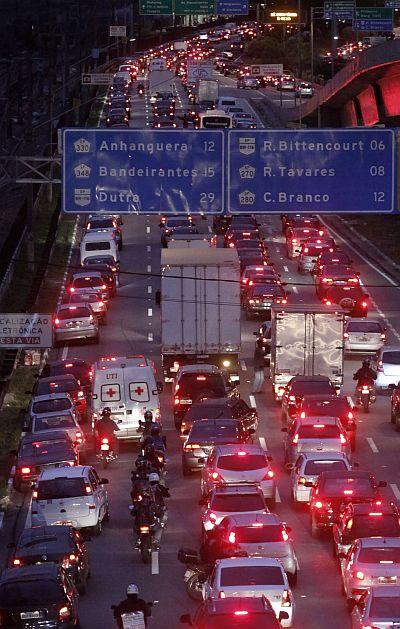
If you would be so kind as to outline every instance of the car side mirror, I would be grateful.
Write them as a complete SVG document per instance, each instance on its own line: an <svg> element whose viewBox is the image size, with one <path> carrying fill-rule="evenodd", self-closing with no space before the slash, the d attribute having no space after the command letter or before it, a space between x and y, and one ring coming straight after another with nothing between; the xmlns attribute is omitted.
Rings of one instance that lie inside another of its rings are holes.
<svg viewBox="0 0 400 629"><path fill-rule="evenodd" d="M100 484L104 485L105 484L109 484L109 479L105 478L103 478L100 480Z"/></svg>
<svg viewBox="0 0 400 629"><path fill-rule="evenodd" d="M158 381L157 384L157 390L159 393L163 392L163 383L160 381Z"/></svg>
<svg viewBox="0 0 400 629"><path fill-rule="evenodd" d="M180 617L180 623L188 624L191 626L192 626L192 622L190 614L182 614Z"/></svg>
<svg viewBox="0 0 400 629"><path fill-rule="evenodd" d="M379 481L378 486L379 488L383 488L387 487L387 482L385 481Z"/></svg>
<svg viewBox="0 0 400 629"><path fill-rule="evenodd" d="M390 383L388 386L388 387L390 390L394 390L396 387L397 386L393 383Z"/></svg>
<svg viewBox="0 0 400 629"><path fill-rule="evenodd" d="M282 427L284 428L281 428L281 432L283 432L287 433L288 431L286 427Z"/></svg>

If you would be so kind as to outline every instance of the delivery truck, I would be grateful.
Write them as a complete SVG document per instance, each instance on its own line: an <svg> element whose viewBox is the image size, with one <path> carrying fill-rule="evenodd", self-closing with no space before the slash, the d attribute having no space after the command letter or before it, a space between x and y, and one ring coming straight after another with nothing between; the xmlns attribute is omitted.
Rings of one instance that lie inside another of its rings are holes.
<svg viewBox="0 0 400 629"><path fill-rule="evenodd" d="M170 93L174 93L174 77L172 73L168 70L154 70L149 73L149 94L152 98L157 92Z"/></svg>
<svg viewBox="0 0 400 629"><path fill-rule="evenodd" d="M279 400L286 385L293 376L300 375L327 375L339 391L343 381L344 341L344 314L340 307L321 307L294 305L284 306L273 305L271 311L271 343L270 374L275 400Z"/></svg>
<svg viewBox="0 0 400 629"><path fill-rule="evenodd" d="M208 108L217 101L219 94L219 85L217 80L200 80L198 83L198 101L199 105Z"/></svg>
<svg viewBox="0 0 400 629"><path fill-rule="evenodd" d="M226 370L233 381L239 381L239 355L241 347L240 300L240 266L236 250L210 247L202 248L193 248L163 249L161 255L162 278L161 283L161 335L163 372L166 382L172 382L175 373L182 365L203 363L215 365Z"/></svg>

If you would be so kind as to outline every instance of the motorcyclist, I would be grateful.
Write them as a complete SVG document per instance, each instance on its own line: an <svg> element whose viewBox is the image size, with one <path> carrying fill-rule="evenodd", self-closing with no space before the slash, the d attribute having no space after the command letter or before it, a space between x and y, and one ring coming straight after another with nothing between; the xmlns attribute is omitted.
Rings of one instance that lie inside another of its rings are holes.
<svg viewBox="0 0 400 629"><path fill-rule="evenodd" d="M156 471L157 473L161 473L163 469L165 464L164 447L162 451L155 448L154 444L150 441L143 449L143 455L150 465L152 469L151 471Z"/></svg>
<svg viewBox="0 0 400 629"><path fill-rule="evenodd" d="M97 422L95 426L95 432L96 432L98 441L100 441L104 438L108 438L110 445L110 450L114 452L115 455L117 455L119 451L118 438L117 440L115 436L115 432L119 431L119 427L111 418L111 410L109 407L105 407L102 412L101 416Z"/></svg>
<svg viewBox="0 0 400 629"><path fill-rule="evenodd" d="M373 398L374 396L374 383L377 377L377 373L371 368L369 359L362 362L362 367L355 372L352 379L357 381L356 390L356 397L358 401L360 398L360 390L363 385L371 386Z"/></svg>
<svg viewBox="0 0 400 629"><path fill-rule="evenodd" d="M161 527L157 515L157 507L152 494L146 492L142 494L141 500L135 501L133 505L131 505L130 510L131 515L134 519L134 530L133 532L136 544L135 544L138 548L139 541L137 538L138 530L140 526L147 525L153 528L154 539L159 543L161 536Z"/></svg>
<svg viewBox="0 0 400 629"><path fill-rule="evenodd" d="M164 451L166 448L166 439L165 435L161 435L161 429L158 423L153 423L150 428L150 434L147 435L143 442L143 446L145 449L147 445L154 445L155 450Z"/></svg>
<svg viewBox="0 0 400 629"><path fill-rule="evenodd" d="M145 626L147 626L147 618L151 616L151 608L153 604L152 602L146 602L142 599L138 597L139 591L137 585L131 583L127 588L126 593L127 597L117 605L112 605L113 614L119 628L123 629L123 624L122 615L134 612L143 612Z"/></svg>
<svg viewBox="0 0 400 629"><path fill-rule="evenodd" d="M137 90L138 94L143 94L144 92L144 85L141 83L139 83L137 87Z"/></svg>
<svg viewBox="0 0 400 629"><path fill-rule="evenodd" d="M151 489L153 493L156 506L157 510L157 516L159 517L162 524L165 524L167 520L167 511L164 499L170 497L169 489L160 483L160 478L158 474L154 472L149 475L148 479Z"/></svg>

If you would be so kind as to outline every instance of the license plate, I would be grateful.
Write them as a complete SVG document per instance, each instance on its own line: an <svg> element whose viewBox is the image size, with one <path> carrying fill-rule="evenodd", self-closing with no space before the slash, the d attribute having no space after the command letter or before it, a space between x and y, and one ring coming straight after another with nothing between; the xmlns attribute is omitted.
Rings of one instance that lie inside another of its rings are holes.
<svg viewBox="0 0 400 629"><path fill-rule="evenodd" d="M29 619L33 619L40 618L41 616L41 612L39 611L35 611L31 612L22 612L20 615L22 620Z"/></svg>
<svg viewBox="0 0 400 629"><path fill-rule="evenodd" d="M109 451L109 445L107 444L101 444L101 450L104 451Z"/></svg>
<svg viewBox="0 0 400 629"><path fill-rule="evenodd" d="M364 336L360 337L357 337L357 341L360 342L368 342L368 337Z"/></svg>
<svg viewBox="0 0 400 629"><path fill-rule="evenodd" d="M397 582L397 577L395 576L391 577L379 577L378 579L378 583L383 584L393 584Z"/></svg>
<svg viewBox="0 0 400 629"><path fill-rule="evenodd" d="M183 404L191 404L192 402L192 400L190 399L184 399L180 400L180 403Z"/></svg>

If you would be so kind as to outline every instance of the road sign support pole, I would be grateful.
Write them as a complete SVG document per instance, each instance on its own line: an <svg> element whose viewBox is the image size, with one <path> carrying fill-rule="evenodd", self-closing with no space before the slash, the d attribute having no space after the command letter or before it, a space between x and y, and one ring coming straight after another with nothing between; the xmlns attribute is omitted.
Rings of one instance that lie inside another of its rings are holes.
<svg viewBox="0 0 400 629"><path fill-rule="evenodd" d="M310 29L311 51L311 83L315 82L314 81L314 7L311 7Z"/></svg>

